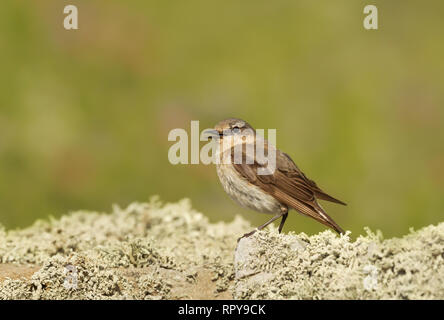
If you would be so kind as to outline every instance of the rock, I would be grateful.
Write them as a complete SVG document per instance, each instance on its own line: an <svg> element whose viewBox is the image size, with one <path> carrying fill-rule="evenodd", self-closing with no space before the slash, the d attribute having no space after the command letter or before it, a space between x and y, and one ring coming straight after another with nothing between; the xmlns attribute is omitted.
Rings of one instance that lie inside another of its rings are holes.
<svg viewBox="0 0 444 320"><path fill-rule="evenodd" d="M383 240L381 233L374 234L367 230L367 235L358 237L356 241L351 241L348 234L340 237L330 231L311 236L303 234L279 234L273 226L237 242L239 236L253 229L251 225L238 215L231 223L220 222L213 224L201 213L194 211L187 200L164 205L154 198L150 203L135 203L123 209L116 206L111 214L81 211L47 221L39 221L29 228L8 231L0 226L0 299L228 299L444 299L444 223L426 227L403 237Z"/></svg>
<svg viewBox="0 0 444 320"><path fill-rule="evenodd" d="M283 235L277 234L275 228L265 232L258 232L249 238L240 241L235 254L236 283L233 294L236 299L444 299L444 222L436 226L429 226L400 238L383 240L381 234L376 235L367 230L367 236L361 236L354 242L349 239L349 234L338 236L329 230L310 237L304 234L295 235L291 234Z"/></svg>

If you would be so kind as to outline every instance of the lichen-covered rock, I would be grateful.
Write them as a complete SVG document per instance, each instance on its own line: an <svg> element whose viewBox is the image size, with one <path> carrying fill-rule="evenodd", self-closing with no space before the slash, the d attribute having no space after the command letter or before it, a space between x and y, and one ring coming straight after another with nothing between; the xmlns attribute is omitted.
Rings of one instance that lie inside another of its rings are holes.
<svg viewBox="0 0 444 320"><path fill-rule="evenodd" d="M247 222L239 217L230 223L210 224L205 216L193 210L188 200L163 205L154 197L150 203L134 203L124 210L116 206L111 214L88 212L78 212L67 215L58 220L39 221L29 228L22 230L6 231L0 227L0 299L163 299L186 298L231 298L229 287L234 280L232 257L238 235L246 232L251 228ZM26 277L17 276L18 272L11 272L14 266L23 271L28 266L32 272L22 272Z"/></svg>
<svg viewBox="0 0 444 320"><path fill-rule="evenodd" d="M116 206L111 214L91 212L78 212L47 221L39 221L27 229L7 231L0 226L0 299L234 299L376 299L380 298L409 299L444 299L444 223L428 227L399 239L383 240L380 233L374 234L369 231L354 242L347 235L340 237L328 231L310 237L304 234L279 235L273 227L237 242L238 237L252 229L250 224L238 216L232 222L211 224L205 216L193 210L188 200L163 205L155 197L150 203L133 203L124 210Z"/></svg>
<svg viewBox="0 0 444 320"><path fill-rule="evenodd" d="M283 235L277 234L275 230L257 233L251 237L240 241L236 250L235 260L236 278L234 297L240 299L444 299L444 222L436 226L430 226L400 238L383 240L380 233L374 234L367 230L368 235L359 237L356 241L352 242L347 234L339 237L330 230L310 237L304 234L296 235L291 234Z"/></svg>

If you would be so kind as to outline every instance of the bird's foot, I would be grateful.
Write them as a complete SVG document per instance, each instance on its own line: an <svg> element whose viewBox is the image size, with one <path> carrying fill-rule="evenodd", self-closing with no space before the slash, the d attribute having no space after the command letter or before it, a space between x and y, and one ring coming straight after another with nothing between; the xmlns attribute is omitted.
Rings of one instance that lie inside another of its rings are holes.
<svg viewBox="0 0 444 320"><path fill-rule="evenodd" d="M250 232L243 235L242 237L238 238L237 242L238 244L240 240L244 238L248 237L252 235L257 231L258 231L258 229L254 229L254 230Z"/></svg>

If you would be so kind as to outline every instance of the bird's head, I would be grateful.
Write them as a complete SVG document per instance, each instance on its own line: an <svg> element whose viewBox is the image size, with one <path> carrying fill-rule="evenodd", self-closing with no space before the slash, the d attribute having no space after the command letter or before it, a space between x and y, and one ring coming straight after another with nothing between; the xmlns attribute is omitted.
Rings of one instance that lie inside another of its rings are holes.
<svg viewBox="0 0 444 320"><path fill-rule="evenodd" d="M236 138L254 136L256 131L245 121L240 119L234 118L229 118L219 122L215 125L214 129L204 131L212 138L217 138L221 140L225 137Z"/></svg>

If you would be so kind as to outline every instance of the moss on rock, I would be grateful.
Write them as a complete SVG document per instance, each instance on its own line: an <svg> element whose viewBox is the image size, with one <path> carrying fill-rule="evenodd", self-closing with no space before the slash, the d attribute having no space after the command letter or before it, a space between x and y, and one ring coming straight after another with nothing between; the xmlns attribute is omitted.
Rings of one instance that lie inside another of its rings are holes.
<svg viewBox="0 0 444 320"><path fill-rule="evenodd" d="M436 226L430 226L402 237L384 240L381 233L375 234L368 230L366 236L361 236L354 242L350 241L349 234L339 237L329 230L310 237L304 234L277 234L275 230L257 233L253 237L241 240L236 251L236 276L237 280L233 297L240 299L415 299L444 299L444 222Z"/></svg>
<svg viewBox="0 0 444 320"><path fill-rule="evenodd" d="M37 222L27 229L7 231L0 227L0 299L208 299L293 298L302 299L343 298L347 299L404 298L444 298L444 223L428 227L399 239L383 240L381 234L369 233L352 242L347 235L339 237L328 231L310 237L304 234L279 235L273 227L240 241L236 251L237 238L253 227L238 215L231 223L210 223L204 215L193 210L188 200L163 205L154 197L149 203L134 203L124 209L115 206L110 214L82 211L69 214L61 218Z"/></svg>

